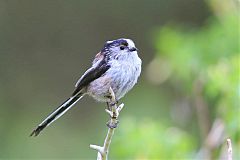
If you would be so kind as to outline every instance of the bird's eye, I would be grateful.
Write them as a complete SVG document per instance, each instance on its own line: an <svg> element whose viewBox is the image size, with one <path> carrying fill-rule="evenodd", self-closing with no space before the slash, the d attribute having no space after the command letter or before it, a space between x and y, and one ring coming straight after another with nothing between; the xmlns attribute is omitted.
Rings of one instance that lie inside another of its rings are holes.
<svg viewBox="0 0 240 160"><path fill-rule="evenodd" d="M125 46L120 46L120 50L124 50L125 48Z"/></svg>

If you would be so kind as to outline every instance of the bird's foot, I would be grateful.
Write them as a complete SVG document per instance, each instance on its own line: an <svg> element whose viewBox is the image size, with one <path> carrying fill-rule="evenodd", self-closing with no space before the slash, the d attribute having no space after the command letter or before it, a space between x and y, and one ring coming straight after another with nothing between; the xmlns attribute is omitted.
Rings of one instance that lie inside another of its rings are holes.
<svg viewBox="0 0 240 160"><path fill-rule="evenodd" d="M114 101L116 102L107 102L107 108L105 109L109 109L107 110L112 111L112 107L118 104L119 101ZM118 106L117 105L117 107L118 107Z"/></svg>
<svg viewBox="0 0 240 160"><path fill-rule="evenodd" d="M120 120L115 119L115 121L109 120L111 121L108 121L106 125L110 128L113 129L113 128L117 128L119 121Z"/></svg>

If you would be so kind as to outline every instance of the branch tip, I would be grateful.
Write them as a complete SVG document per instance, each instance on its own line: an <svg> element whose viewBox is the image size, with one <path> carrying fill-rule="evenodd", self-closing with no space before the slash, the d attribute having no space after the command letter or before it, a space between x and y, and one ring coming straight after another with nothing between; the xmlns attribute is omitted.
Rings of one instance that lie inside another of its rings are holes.
<svg viewBox="0 0 240 160"><path fill-rule="evenodd" d="M229 137L227 140L227 146L228 150L227 148L228 156L227 160L232 160L232 147L231 140Z"/></svg>
<svg viewBox="0 0 240 160"><path fill-rule="evenodd" d="M113 115L113 113L107 109L104 110L110 115L111 118Z"/></svg>
<svg viewBox="0 0 240 160"><path fill-rule="evenodd" d="M102 154L104 153L104 151L103 147L96 145L94 145L90 144L90 148L91 148L95 150L96 150Z"/></svg>
<svg viewBox="0 0 240 160"><path fill-rule="evenodd" d="M115 95L111 87L109 88L109 92L111 96L111 101L114 102L116 101Z"/></svg>
<svg viewBox="0 0 240 160"><path fill-rule="evenodd" d="M119 113L121 111L124 106L123 102L122 104L119 105L117 109Z"/></svg>

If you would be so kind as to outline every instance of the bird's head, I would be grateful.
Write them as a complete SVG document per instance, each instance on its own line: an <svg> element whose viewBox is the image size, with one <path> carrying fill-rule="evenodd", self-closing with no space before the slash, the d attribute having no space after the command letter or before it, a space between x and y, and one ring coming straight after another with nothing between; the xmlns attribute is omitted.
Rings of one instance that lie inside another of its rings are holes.
<svg viewBox="0 0 240 160"><path fill-rule="evenodd" d="M106 42L103 49L102 48L102 52L104 52L108 54L112 57L116 58L127 57L132 54L137 54L137 48L135 46L134 42L130 39L120 38L120 39L109 41Z"/></svg>

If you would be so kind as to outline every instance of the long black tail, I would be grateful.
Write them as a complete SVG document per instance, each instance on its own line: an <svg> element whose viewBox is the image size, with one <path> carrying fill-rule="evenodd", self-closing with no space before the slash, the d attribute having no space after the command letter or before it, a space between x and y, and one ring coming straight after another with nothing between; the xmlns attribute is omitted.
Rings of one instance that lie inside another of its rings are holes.
<svg viewBox="0 0 240 160"><path fill-rule="evenodd" d="M36 129L34 129L30 135L31 136L38 136L41 131L48 126L53 122L56 120L60 117L73 106L76 102L82 98L82 94L81 93L79 94L74 96L69 98L70 99L68 99L56 109L41 123L40 123Z"/></svg>

